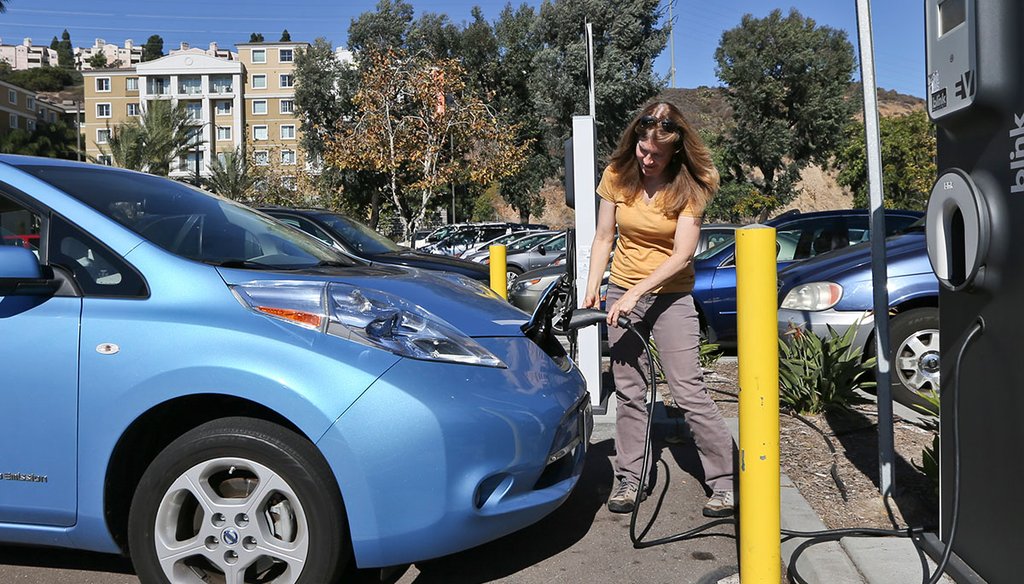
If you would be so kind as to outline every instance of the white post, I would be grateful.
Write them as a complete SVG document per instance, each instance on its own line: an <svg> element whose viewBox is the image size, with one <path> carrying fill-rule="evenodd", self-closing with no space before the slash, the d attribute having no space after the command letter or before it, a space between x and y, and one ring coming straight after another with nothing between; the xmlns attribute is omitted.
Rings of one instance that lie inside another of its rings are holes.
<svg viewBox="0 0 1024 584"><path fill-rule="evenodd" d="M576 252L574 281L577 293L577 308L581 307L586 294L587 281L590 267L591 246L596 229L597 213L596 190L596 134L594 118L590 116L574 116L572 122L572 186L574 193ZM601 363L600 326L591 326L577 330L578 355L577 364L585 378L592 405L597 406L601 401Z"/></svg>

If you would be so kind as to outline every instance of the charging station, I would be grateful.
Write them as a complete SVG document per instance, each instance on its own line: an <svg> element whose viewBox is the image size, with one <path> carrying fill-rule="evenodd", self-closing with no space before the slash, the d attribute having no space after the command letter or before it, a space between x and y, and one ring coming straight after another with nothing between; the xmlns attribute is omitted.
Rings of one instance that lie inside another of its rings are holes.
<svg viewBox="0 0 1024 584"><path fill-rule="evenodd" d="M576 308L580 307L585 296L590 263L591 249L597 221L596 166L596 131L593 116L574 116L572 122L572 135L565 145L565 188L567 205L575 210L575 241L569 248L575 252L574 259L570 264L576 270L572 277L577 299ZM577 331L577 364L584 376L595 413L603 413L604 395L602 385L600 327L586 327Z"/></svg>
<svg viewBox="0 0 1024 584"><path fill-rule="evenodd" d="M959 582L1019 583L1019 559L1024 546L1024 500L1018 495L1024 472L1019 464L1024 438L1024 369L1018 365L1020 340L1024 335L1024 157L1024 5L1020 0L926 0L927 109L938 130L938 178L932 191L926 221L928 255L940 283L939 306L941 339L940 494L940 525L938 537L926 537L930 551L942 550L951 542L952 558L947 572Z"/></svg>

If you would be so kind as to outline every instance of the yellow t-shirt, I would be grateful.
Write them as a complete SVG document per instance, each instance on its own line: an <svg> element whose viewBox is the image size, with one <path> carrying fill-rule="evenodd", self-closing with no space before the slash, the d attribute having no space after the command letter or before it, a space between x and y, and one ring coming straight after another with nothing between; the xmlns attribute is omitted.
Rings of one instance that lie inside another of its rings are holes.
<svg viewBox="0 0 1024 584"><path fill-rule="evenodd" d="M627 204L625 194L617 191L612 187L614 172L609 166L604 173L596 192L604 199L615 204L618 235L609 281L627 290L648 276L672 255L677 219L666 217L658 204L657 197L647 204L643 196L637 197L632 204ZM691 262L684 269L667 280L658 288L654 289L652 293L675 293L692 291L694 283L694 268ZM691 217L701 217L686 206L680 214Z"/></svg>

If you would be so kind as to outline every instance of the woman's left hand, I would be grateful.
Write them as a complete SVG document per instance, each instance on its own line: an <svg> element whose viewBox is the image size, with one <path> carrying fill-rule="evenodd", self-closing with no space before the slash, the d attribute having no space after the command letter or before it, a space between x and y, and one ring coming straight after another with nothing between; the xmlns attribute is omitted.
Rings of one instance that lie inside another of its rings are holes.
<svg viewBox="0 0 1024 584"><path fill-rule="evenodd" d="M620 316L624 316L628 317L631 312L637 303L638 299L632 290L628 290L611 307L608 311L607 322L608 326L618 326L617 323Z"/></svg>

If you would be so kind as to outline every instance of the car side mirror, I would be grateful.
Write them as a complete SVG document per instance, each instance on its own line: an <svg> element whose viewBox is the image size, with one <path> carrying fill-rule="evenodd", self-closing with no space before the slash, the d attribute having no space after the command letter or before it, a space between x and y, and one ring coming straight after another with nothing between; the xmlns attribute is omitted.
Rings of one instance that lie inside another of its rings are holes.
<svg viewBox="0 0 1024 584"><path fill-rule="evenodd" d="M540 255L547 255L547 251L545 247L542 244L537 250Z"/></svg>
<svg viewBox="0 0 1024 584"><path fill-rule="evenodd" d="M34 253L26 248L10 246L0 246L0 296L47 296L52 295L59 289L61 284L58 279L45 277L43 271Z"/></svg>

